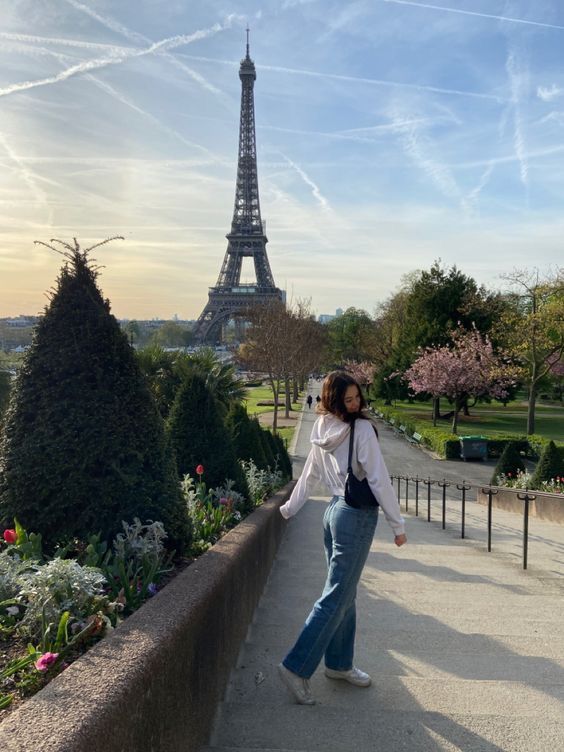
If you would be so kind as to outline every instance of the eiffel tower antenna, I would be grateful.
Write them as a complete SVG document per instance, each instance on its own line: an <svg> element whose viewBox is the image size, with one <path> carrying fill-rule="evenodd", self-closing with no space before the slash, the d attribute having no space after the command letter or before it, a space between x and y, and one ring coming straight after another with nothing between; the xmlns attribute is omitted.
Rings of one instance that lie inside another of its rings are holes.
<svg viewBox="0 0 564 752"><path fill-rule="evenodd" d="M241 103L238 160L234 207L230 231L227 235L228 245L216 285L209 289L208 302L195 325L194 334L196 340L211 342L220 341L222 337L222 328L231 319L244 319L246 311L251 307L277 300L283 301L283 293L275 285L266 251L267 238L260 210L256 150L254 102L254 83L256 79L255 65L250 57L249 30L247 26L246 56L240 63L239 76L241 83ZM252 257L254 264L256 283L241 284L241 270L244 257Z"/></svg>

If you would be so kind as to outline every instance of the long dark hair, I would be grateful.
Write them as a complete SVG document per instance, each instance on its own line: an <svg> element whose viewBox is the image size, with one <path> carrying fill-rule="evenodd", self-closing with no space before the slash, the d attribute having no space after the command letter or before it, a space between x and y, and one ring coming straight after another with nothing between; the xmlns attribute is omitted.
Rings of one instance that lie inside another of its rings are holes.
<svg viewBox="0 0 564 752"><path fill-rule="evenodd" d="M334 415L345 422L352 422L355 418L364 417L361 413L349 413L346 408L344 401L346 391L349 386L357 386L360 397L360 412L366 408L366 402L359 384L348 372L336 370L328 374L324 380L321 393L321 403L316 407L317 412L324 414L330 413Z"/></svg>

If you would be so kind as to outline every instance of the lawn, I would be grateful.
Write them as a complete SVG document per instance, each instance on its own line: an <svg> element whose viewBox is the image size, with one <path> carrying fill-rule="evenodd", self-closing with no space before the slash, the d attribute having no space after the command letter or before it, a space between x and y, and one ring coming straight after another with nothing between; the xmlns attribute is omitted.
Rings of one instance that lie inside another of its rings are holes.
<svg viewBox="0 0 564 752"><path fill-rule="evenodd" d="M470 409L470 417L459 413L458 430L458 435L473 434L493 435L507 433L526 434L527 404L521 400L508 403L506 407L497 402L479 404ZM564 444L564 407L552 404L545 404L538 402L536 410L535 433ZM393 409L400 410L414 419L431 421L431 402L409 404L407 401L398 401L393 404ZM446 400L441 400L441 413L450 412L451 407ZM450 430L451 420L439 420L438 425Z"/></svg>
<svg viewBox="0 0 564 752"><path fill-rule="evenodd" d="M273 399L273 395L270 386L264 386L257 387L250 387L247 391L247 396L245 402L249 416L258 416L273 412L273 406L263 405L260 406L256 403ZM284 406L278 407L278 419L279 423L278 434L285 440L287 448L290 444L295 430L295 425L287 426L280 425L284 419ZM301 402L302 396L299 403L293 403L292 417L296 418L301 408ZM279 401L284 401L284 394L281 390ZM265 427L265 423L261 424Z"/></svg>

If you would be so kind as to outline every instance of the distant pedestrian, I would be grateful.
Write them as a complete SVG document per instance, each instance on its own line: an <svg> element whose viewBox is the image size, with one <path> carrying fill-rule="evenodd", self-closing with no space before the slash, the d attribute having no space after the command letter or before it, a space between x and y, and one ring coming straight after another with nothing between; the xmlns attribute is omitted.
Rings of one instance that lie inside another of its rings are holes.
<svg viewBox="0 0 564 752"><path fill-rule="evenodd" d="M309 409L311 409L311 407L313 400L313 399L310 393L307 397L306 401Z"/></svg>
<svg viewBox="0 0 564 752"><path fill-rule="evenodd" d="M318 406L321 401L321 398L319 394L316 397L316 402Z"/></svg>
<svg viewBox="0 0 564 752"><path fill-rule="evenodd" d="M336 371L328 375L323 383L321 403L311 437L312 446L302 473L288 501L279 509L284 518L289 518L296 514L306 501L315 482L321 479L333 495L324 516L324 540L328 569L326 584L322 594L313 607L295 644L278 667L280 677L299 704L315 705L308 681L324 657L326 677L343 680L358 687L368 687L371 682L370 676L353 665L356 614L355 607L356 589L371 546L380 506L393 532L396 546L406 544L403 519L382 455L376 434L365 410L366 404L357 382L348 373ZM349 452L352 423L356 431L354 443L355 473L365 477L378 504L369 506L351 506L345 502L345 478L351 459Z"/></svg>

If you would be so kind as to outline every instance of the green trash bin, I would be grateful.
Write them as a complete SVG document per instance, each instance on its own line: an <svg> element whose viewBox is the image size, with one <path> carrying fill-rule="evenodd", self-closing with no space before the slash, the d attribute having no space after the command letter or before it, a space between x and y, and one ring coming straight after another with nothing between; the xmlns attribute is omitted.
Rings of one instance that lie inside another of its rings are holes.
<svg viewBox="0 0 564 752"><path fill-rule="evenodd" d="M487 460L487 437L477 435L459 436L461 448L461 458L465 461L469 459L478 459Z"/></svg>

